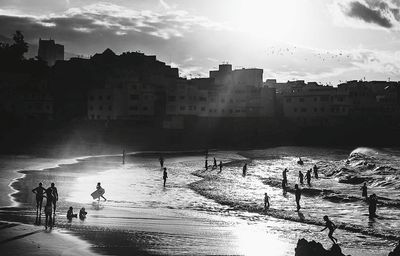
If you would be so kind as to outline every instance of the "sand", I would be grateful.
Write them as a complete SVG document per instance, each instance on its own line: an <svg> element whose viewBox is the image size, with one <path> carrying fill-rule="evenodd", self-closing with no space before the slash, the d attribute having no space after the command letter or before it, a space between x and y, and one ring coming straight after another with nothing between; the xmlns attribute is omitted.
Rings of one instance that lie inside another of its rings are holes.
<svg viewBox="0 0 400 256"><path fill-rule="evenodd" d="M83 240L69 234L55 230L44 230L44 227L10 222L0 222L0 241L1 255L5 256L10 255L61 255L65 256L74 255L98 255L91 251L91 245Z"/></svg>

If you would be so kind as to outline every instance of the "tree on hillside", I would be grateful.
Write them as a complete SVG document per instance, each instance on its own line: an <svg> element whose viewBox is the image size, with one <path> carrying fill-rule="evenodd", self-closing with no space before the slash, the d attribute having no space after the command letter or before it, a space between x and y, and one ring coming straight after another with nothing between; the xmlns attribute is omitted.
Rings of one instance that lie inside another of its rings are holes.
<svg viewBox="0 0 400 256"><path fill-rule="evenodd" d="M13 36L14 43L11 45L7 44L9 43L0 42L0 63L2 67L12 66L16 64L18 64L25 59L24 55L28 50L28 44L24 41L24 37L21 31L16 31L16 32Z"/></svg>

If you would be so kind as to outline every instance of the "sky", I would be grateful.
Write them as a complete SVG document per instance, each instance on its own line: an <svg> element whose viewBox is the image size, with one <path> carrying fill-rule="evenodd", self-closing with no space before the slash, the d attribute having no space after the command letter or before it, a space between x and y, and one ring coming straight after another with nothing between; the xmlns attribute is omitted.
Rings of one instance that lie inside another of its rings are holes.
<svg viewBox="0 0 400 256"><path fill-rule="evenodd" d="M348 80L400 80L400 0L119 0L111 1L73 0L0 0L0 38L9 37L17 30L21 30L27 42L37 44L39 38L46 39L51 38L64 45L66 52L87 56L103 51L108 47L118 54L127 51L139 51L149 55L157 55L158 59L179 68L182 76L190 78L208 76L208 71L217 68L219 64L229 62L236 68L262 68L264 72L264 79L276 79L283 82L289 80L303 80L335 85Z"/></svg>

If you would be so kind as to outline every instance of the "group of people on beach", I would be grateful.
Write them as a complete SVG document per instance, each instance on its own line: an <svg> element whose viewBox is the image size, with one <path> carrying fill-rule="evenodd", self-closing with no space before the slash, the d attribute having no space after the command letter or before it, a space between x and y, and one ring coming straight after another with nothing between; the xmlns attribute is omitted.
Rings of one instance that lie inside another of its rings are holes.
<svg viewBox="0 0 400 256"><path fill-rule="evenodd" d="M37 187L32 190L32 191L36 196L36 219L38 224L38 218L40 221L42 210L43 199L46 198L46 203L44 213L45 211L45 228L47 229L48 225L51 229L52 228L54 224L53 219L53 215L57 214L56 213L56 207L58 199L58 194L57 187L56 189L54 182L53 184L52 182L50 187L46 189L44 188L42 183L40 182Z"/></svg>
<svg viewBox="0 0 400 256"><path fill-rule="evenodd" d="M36 224L40 224L40 222L42 211L43 199L46 198L46 203L44 207L45 219L45 229L47 230L48 226L51 230L53 227L55 222L56 208L59 197L57 188L55 187L55 183L51 183L50 187L46 189L44 188L42 183L40 182L37 187L32 190L36 197ZM73 220L71 219L78 215L73 213L73 208L71 205L67 213L67 220ZM86 218L87 213L84 207L82 207L79 214L80 220Z"/></svg>

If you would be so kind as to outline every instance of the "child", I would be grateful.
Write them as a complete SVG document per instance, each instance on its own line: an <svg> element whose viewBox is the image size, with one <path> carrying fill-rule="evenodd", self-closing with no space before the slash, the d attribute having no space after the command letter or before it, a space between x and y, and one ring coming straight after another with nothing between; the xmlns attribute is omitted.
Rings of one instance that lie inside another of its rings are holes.
<svg viewBox="0 0 400 256"><path fill-rule="evenodd" d="M323 231L328 228L329 230L328 236L332 241L335 245L337 243L337 239L333 237L333 233L336 228L335 224L331 221L329 220L328 216L325 215L323 218L325 220L326 224L325 223L325 228L320 231Z"/></svg>
<svg viewBox="0 0 400 256"><path fill-rule="evenodd" d="M80 210L79 214L79 218L82 220L84 220L86 218L87 212L86 212L84 207L83 206Z"/></svg>
<svg viewBox="0 0 400 256"><path fill-rule="evenodd" d="M71 221L73 217L74 218L77 218L77 214L74 214L73 211L73 207L71 207L73 206L69 207L69 209L67 213L67 219Z"/></svg>

